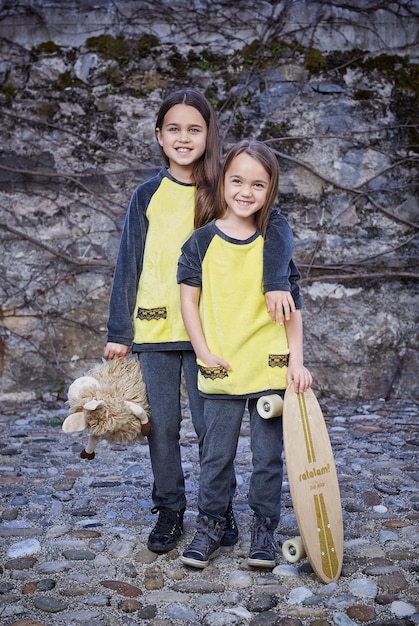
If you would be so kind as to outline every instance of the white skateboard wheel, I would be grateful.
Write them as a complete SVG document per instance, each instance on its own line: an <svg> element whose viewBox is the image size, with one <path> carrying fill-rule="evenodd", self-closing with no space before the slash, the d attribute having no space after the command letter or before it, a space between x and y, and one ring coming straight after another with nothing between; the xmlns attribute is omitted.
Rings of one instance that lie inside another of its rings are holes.
<svg viewBox="0 0 419 626"><path fill-rule="evenodd" d="M285 541L282 546L282 553L286 560L290 563L295 563L305 557L306 555L303 542L300 536L295 537L295 538Z"/></svg>
<svg viewBox="0 0 419 626"><path fill-rule="evenodd" d="M273 395L264 396L260 397L257 403L257 409L258 413L262 418L267 419L280 416L283 410L283 400L281 396L277 394L271 394Z"/></svg>

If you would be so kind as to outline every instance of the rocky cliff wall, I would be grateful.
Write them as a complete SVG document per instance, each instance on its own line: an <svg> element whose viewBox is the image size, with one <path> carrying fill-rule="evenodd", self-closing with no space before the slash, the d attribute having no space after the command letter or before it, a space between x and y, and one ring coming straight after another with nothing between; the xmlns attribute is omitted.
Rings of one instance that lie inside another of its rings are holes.
<svg viewBox="0 0 419 626"><path fill-rule="evenodd" d="M419 342L418 338L417 253L418 207L417 188L418 138L418 3L334 2L183 2L39 2L0 3L0 246L0 398L64 396L68 383L100 358L104 348L108 296L124 212L134 187L161 166L153 134L155 115L162 98L172 89L191 84L205 92L217 110L225 147L245 136L267 141L277 152L281 170L279 206L295 231L296 259L302 273L306 362L313 372L318 394L341 397L418 397Z"/></svg>

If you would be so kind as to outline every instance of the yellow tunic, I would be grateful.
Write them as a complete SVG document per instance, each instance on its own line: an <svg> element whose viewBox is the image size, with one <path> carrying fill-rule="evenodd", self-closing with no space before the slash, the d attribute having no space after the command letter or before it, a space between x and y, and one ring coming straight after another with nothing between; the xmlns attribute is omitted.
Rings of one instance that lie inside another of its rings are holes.
<svg viewBox="0 0 419 626"><path fill-rule="evenodd" d="M148 228L144 252L144 263L138 286L134 317L134 344L189 341L180 312L180 294L176 284L177 263L183 243L193 231L195 186L181 185L166 176L150 200L146 213Z"/></svg>

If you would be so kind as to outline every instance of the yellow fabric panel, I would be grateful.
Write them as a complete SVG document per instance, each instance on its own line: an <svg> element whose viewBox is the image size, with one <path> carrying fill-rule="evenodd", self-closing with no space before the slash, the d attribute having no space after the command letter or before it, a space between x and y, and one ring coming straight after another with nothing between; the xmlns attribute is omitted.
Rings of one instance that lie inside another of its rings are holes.
<svg viewBox="0 0 419 626"><path fill-rule="evenodd" d="M179 184L165 177L150 202L147 211L147 218L149 223L145 246L143 270L140 277L134 319L134 343L156 343L189 341L180 312L180 290L176 280L177 264L183 244L193 231L195 186Z"/></svg>
<svg viewBox="0 0 419 626"><path fill-rule="evenodd" d="M202 264L202 280L203 288L200 301L200 311L204 333L211 352L226 360L232 368L230 372L212 372L201 368L198 379L200 391L209 394L243 395L286 388L287 364L286 356L289 352L285 329L277 324L273 324L267 311L262 287L263 267L263 239L260 235L252 241L244 243L233 243L215 235L210 244Z"/></svg>

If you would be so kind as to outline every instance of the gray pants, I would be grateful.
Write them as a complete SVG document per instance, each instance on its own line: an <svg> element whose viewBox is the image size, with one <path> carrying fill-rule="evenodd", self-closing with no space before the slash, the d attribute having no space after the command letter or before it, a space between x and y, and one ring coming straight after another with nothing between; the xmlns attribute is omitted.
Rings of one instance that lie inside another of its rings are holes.
<svg viewBox="0 0 419 626"><path fill-rule="evenodd" d="M231 465L235 457L246 400L236 399L204 399L205 434L202 448L200 482L198 498L199 515L221 520L228 504L231 470ZM253 470L249 486L249 505L258 518L270 519L270 527L273 531L278 525L280 517L281 495L283 472L282 452L283 448L282 417L264 419L259 416L256 409L257 399L249 399L251 445Z"/></svg>
<svg viewBox="0 0 419 626"><path fill-rule="evenodd" d="M187 389L192 420L198 439L200 452L205 431L204 412L204 401L197 390L197 367L195 353L191 350L180 351L148 352L139 353L139 357L148 398L152 428L148 438L154 480L152 494L154 506L159 507L163 506L176 511L186 507L185 484L181 461L181 456L179 440L180 436L181 418L180 389L182 368ZM231 499L235 488L235 476L233 466L230 466L229 490Z"/></svg>

